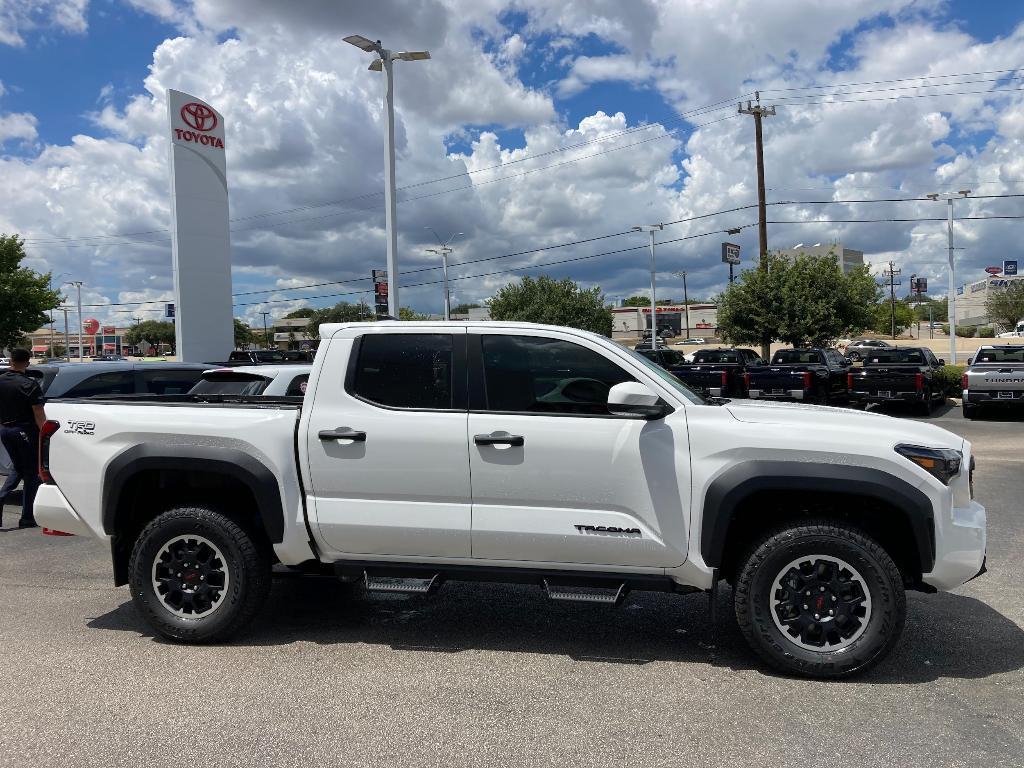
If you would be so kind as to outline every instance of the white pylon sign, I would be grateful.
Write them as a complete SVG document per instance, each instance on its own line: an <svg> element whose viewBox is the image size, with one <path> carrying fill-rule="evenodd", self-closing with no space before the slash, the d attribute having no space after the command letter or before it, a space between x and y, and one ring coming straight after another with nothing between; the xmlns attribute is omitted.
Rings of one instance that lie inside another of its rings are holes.
<svg viewBox="0 0 1024 768"><path fill-rule="evenodd" d="M176 349L180 360L190 362L209 362L225 360L234 346L228 199L226 173L224 120L221 114L207 103L191 95L169 89L167 95L170 141L170 181L172 228L172 250L175 298Z"/></svg>

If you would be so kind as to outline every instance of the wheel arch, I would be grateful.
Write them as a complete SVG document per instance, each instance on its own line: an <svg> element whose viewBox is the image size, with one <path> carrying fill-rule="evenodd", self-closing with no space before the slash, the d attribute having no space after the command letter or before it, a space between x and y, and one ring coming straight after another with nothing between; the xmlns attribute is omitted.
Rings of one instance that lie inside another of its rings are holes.
<svg viewBox="0 0 1024 768"><path fill-rule="evenodd" d="M145 486L152 480L156 491L162 479L183 483L160 498L164 504L211 496L244 524L271 544L283 542L285 523L281 489L273 471L257 458L237 448L210 446L186 446L143 444L128 449L117 456L108 465L103 476L101 521L104 532L112 537L111 542L115 584L126 584L128 554L142 526L159 513L161 504L157 503L138 520L134 519L139 508L145 505ZM255 514L240 512L244 507L253 507ZM199 489L190 485L190 480L198 481Z"/></svg>
<svg viewBox="0 0 1024 768"><path fill-rule="evenodd" d="M705 495L700 540L700 552L706 564L727 574L741 553L735 552L736 547L743 546L742 531L763 531L775 524L805 516L820 515L822 506L835 509L837 504L844 519L862 526L882 543L907 574L910 582L918 582L922 574L931 570L935 560L934 512L931 502L923 492L898 477L879 469L850 466L762 460L753 460L730 468L712 482ZM767 509L763 514L755 508L758 502L788 501L789 509ZM796 508L791 507L794 494L802 501Z"/></svg>

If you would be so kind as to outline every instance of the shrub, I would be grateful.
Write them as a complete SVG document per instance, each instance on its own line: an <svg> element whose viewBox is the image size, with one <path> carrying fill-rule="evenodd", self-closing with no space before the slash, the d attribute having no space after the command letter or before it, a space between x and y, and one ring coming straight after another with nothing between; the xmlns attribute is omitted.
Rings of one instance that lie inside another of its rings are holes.
<svg viewBox="0 0 1024 768"><path fill-rule="evenodd" d="M949 334L949 325L949 323L942 324L941 329L942 329L942 333L948 336Z"/></svg>
<svg viewBox="0 0 1024 768"><path fill-rule="evenodd" d="M978 327L978 336L984 338L993 338L995 335L995 329L992 327Z"/></svg>
<svg viewBox="0 0 1024 768"><path fill-rule="evenodd" d="M970 338L975 336L977 332L977 326L957 326L956 331L956 335L959 337Z"/></svg>
<svg viewBox="0 0 1024 768"><path fill-rule="evenodd" d="M960 396L962 390L961 386L962 376L967 366L957 365L945 365L936 371L933 378L936 388L941 387L943 392L946 397Z"/></svg>

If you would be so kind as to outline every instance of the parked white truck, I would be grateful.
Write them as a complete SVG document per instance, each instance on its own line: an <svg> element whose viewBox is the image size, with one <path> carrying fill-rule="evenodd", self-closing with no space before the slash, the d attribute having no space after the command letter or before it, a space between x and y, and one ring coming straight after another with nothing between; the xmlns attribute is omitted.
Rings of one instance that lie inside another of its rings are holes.
<svg viewBox="0 0 1024 768"><path fill-rule="evenodd" d="M657 365L603 337L571 329L514 323L385 323L325 325L304 398L225 398L203 403L201 395L66 401L48 406L35 517L45 527L109 540L116 585L129 584L136 606L160 635L188 643L229 638L251 619L269 592L273 563L365 582L366 589L431 593L447 579L536 583L553 599L619 605L630 590L713 591L722 579L733 585L736 618L752 648L775 667L810 676L837 677L867 669L891 650L905 624L905 589L950 590L984 571L986 510L973 500L971 444L936 426L834 408L702 399Z"/></svg>

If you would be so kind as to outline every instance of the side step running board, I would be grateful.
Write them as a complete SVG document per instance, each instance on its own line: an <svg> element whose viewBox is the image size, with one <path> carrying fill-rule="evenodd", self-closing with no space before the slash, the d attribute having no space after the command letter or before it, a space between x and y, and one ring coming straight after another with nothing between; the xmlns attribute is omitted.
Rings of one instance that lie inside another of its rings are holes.
<svg viewBox="0 0 1024 768"><path fill-rule="evenodd" d="M557 601L563 601L593 603L617 606L621 605L629 591L628 583L622 582L614 592L610 590L596 591L582 591L569 585L553 585L545 578L542 582L544 591L549 599Z"/></svg>
<svg viewBox="0 0 1024 768"><path fill-rule="evenodd" d="M440 574L434 574L431 578L401 577L374 575L365 570L364 575L365 588L369 591L382 592L430 595L437 591L443 580Z"/></svg>

